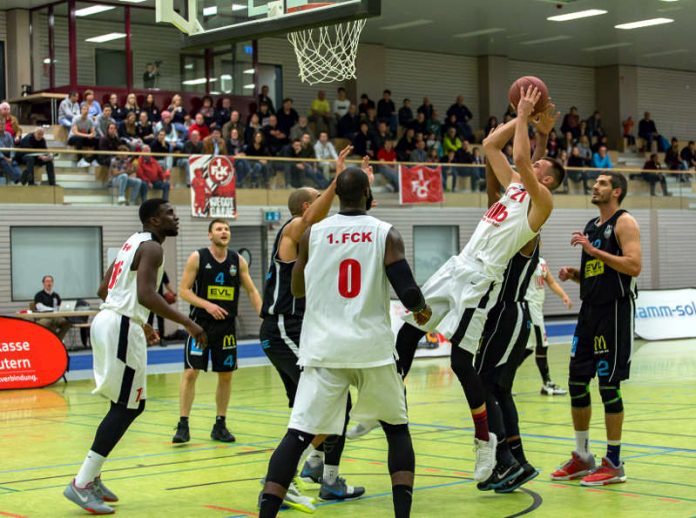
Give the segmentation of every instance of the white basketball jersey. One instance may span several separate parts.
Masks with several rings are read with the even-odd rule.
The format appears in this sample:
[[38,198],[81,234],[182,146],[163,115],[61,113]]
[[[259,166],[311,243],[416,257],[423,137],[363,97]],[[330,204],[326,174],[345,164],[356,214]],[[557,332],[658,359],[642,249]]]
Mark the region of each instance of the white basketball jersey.
[[394,339],[390,319],[390,291],[384,265],[386,238],[391,225],[368,215],[349,216],[338,214],[312,226],[309,241],[309,258],[305,268],[306,304],[299,349],[299,364],[305,366],[337,368],[365,368],[386,365],[394,362]]
[[[150,232],[140,232],[134,234],[127,240],[119,251],[115,260],[112,274],[108,284],[108,292],[105,302],[101,305],[101,309],[109,309],[128,317],[140,324],[144,324],[148,318],[150,311],[138,302],[137,289],[137,271],[132,271],[131,266],[136,253],[141,243],[155,239]],[[163,273],[164,260],[157,273],[157,287],[160,285]]]
[[494,278],[501,278],[511,258],[528,242],[537,234],[529,226],[527,217],[531,199],[529,194],[521,183],[511,183],[500,200],[491,206],[480,221],[474,233],[460,255],[479,264],[484,272]]
[[545,299],[545,290],[546,278],[548,271],[548,266],[545,260],[541,256],[531,279],[525,298],[531,304],[542,307]]

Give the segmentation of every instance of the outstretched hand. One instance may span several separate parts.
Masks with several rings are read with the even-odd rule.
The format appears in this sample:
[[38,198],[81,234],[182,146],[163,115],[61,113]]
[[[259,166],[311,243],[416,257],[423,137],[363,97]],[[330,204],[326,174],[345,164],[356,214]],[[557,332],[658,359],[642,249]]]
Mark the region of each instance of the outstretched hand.
[[372,185],[374,180],[374,174],[372,166],[370,164],[370,157],[367,155],[365,155],[362,160],[360,168],[367,174],[369,180],[369,184]]
[[345,162],[347,158],[351,153],[354,147],[348,144],[339,154],[336,163],[336,178],[347,168]]
[[533,112],[537,103],[541,97],[541,93],[536,86],[530,86],[525,92],[525,88],[520,88],[520,99],[517,108],[517,113],[518,117],[529,118]]
[[546,106],[546,109],[535,116],[531,120],[531,122],[539,133],[547,136],[555,126],[560,116],[560,112],[556,111],[556,105],[549,100]]

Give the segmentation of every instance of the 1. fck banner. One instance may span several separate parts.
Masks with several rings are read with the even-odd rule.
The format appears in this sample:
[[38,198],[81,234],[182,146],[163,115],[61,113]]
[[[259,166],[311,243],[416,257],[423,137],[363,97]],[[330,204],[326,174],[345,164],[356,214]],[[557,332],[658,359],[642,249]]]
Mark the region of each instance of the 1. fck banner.
[[442,181],[441,167],[430,168],[422,166],[407,167],[403,165],[399,167],[399,191],[401,204],[428,203],[442,203],[444,199]]

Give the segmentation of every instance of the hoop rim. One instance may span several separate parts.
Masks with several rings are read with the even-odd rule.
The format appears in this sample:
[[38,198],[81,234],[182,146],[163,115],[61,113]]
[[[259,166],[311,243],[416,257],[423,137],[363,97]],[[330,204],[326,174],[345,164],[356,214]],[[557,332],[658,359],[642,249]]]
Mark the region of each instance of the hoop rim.
[[336,2],[312,2],[314,3],[309,3],[302,5],[290,7],[287,10],[287,14],[289,14],[311,10],[311,9],[325,7],[330,6],[334,6]]

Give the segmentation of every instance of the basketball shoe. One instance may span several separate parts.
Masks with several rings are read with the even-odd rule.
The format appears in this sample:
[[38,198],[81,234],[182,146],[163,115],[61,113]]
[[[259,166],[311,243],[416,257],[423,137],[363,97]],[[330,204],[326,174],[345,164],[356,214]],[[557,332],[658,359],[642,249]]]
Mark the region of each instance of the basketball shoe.
[[478,482],[482,482],[487,480],[491,476],[496,463],[497,436],[493,433],[489,431],[489,441],[484,441],[474,438],[475,467],[474,474],[474,480]]
[[505,464],[499,461],[493,470],[492,474],[485,481],[477,483],[477,490],[486,491],[493,489],[497,489],[504,486],[504,485],[522,475],[524,471],[521,465],[515,459],[511,464]]
[[624,469],[624,463],[620,462],[619,466],[615,466],[609,458],[603,457],[601,466],[597,468],[591,473],[582,478],[580,484],[583,486],[600,486],[618,483],[622,483],[626,481],[626,477]]
[[190,435],[188,422],[180,421],[177,424],[176,432],[172,439],[172,443],[177,444],[185,443],[190,441]]
[[344,478],[338,476],[333,484],[328,484],[322,481],[319,497],[322,500],[347,500],[359,498],[365,493],[365,487],[354,487],[347,484]]
[[513,479],[512,479],[495,489],[495,493],[509,493],[514,491],[526,483],[535,478],[539,475],[539,471],[527,462],[522,465],[523,472]]
[[96,493],[94,483],[89,483],[85,488],[78,488],[75,484],[74,478],[63,492],[64,496],[69,500],[90,513],[95,515],[110,514],[114,513],[114,509],[106,505],[102,499]]
[[541,395],[563,395],[567,394],[567,391],[556,384],[549,380],[542,387],[540,391]]
[[[313,513],[317,510],[314,504],[314,499],[303,495],[298,488],[295,479],[292,480],[289,486],[282,504],[281,509],[291,508],[306,513]],[[263,496],[263,490],[260,491],[258,499],[258,508],[260,509]],[[261,480],[261,484],[265,485],[265,478]]]
[[359,423],[350,429],[346,433],[346,438],[350,440],[354,440],[367,434],[374,429],[380,426],[379,421],[372,421],[365,423]]
[[321,479],[323,475],[324,463],[320,462],[316,467],[312,467],[308,461],[305,461],[299,477],[302,482],[308,483],[321,484]]
[[105,502],[116,502],[119,500],[117,496],[104,485],[102,481],[100,476],[97,476],[93,482],[95,493]]
[[584,477],[592,472],[595,468],[595,462],[594,457],[590,454],[588,458],[584,458],[577,452],[573,450],[571,459],[551,474],[551,479],[556,480],[571,480]]
[[235,442],[236,438],[227,428],[225,424],[216,422],[212,430],[210,435],[212,440],[223,442]]

